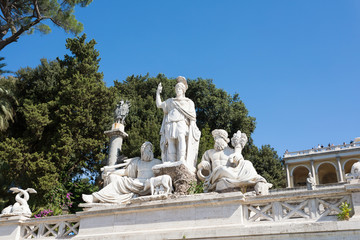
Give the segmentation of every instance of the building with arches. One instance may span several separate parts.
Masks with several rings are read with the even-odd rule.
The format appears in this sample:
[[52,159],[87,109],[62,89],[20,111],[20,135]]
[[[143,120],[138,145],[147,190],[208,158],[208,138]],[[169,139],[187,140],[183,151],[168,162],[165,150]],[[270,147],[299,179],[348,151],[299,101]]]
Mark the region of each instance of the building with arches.
[[306,186],[306,180],[310,172],[315,179],[316,185],[325,184],[330,184],[346,182],[345,175],[351,171],[351,168],[354,163],[360,161],[360,138],[356,138],[355,141],[350,144],[346,144],[328,147],[292,152],[287,152],[284,154],[284,158],[287,180],[287,187],[290,188]]

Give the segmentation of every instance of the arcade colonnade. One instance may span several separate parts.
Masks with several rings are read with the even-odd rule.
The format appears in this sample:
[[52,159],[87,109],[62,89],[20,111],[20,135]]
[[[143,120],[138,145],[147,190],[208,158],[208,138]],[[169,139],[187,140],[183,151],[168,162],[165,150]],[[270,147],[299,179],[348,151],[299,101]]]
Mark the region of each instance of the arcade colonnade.
[[360,141],[353,144],[337,146],[333,148],[328,148],[317,150],[309,150],[287,153],[284,156],[285,167],[287,179],[287,187],[290,188],[306,186],[306,180],[310,172],[315,179],[316,185],[325,184],[330,184],[346,182],[345,175],[351,171],[351,168],[354,163],[360,161]]

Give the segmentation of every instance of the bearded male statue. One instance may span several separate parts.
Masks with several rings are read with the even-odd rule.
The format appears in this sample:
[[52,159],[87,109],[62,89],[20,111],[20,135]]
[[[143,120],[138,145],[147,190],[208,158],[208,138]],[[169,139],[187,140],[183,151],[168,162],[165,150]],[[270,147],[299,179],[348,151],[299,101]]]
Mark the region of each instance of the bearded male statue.
[[[126,164],[120,164],[112,166],[105,166],[103,176],[105,176],[105,180],[108,184],[101,190],[90,195],[82,195],[83,200],[88,203],[95,203],[99,202],[104,203],[123,203],[139,195],[146,195],[150,193],[150,189],[145,187],[147,181],[154,176],[152,169],[153,166],[163,163],[159,159],[155,159],[153,155],[153,145],[149,142],[144,142],[141,147],[141,158],[137,157],[126,160]],[[125,167],[118,170],[114,169],[118,167]]]
[[204,181],[204,192],[217,191],[219,192],[227,190],[232,190],[238,188],[243,188],[247,186],[254,186],[258,184],[262,185],[261,190],[263,186],[270,187],[272,186],[262,176],[258,175],[253,165],[250,161],[244,159],[241,152],[247,142],[247,135],[239,131],[233,135],[231,141],[234,149],[229,147],[228,144],[230,141],[228,137],[228,133],[222,129],[217,129],[212,131],[212,134],[215,140],[214,149],[207,150],[203,155],[201,161],[198,166],[198,170],[197,174],[200,180]]

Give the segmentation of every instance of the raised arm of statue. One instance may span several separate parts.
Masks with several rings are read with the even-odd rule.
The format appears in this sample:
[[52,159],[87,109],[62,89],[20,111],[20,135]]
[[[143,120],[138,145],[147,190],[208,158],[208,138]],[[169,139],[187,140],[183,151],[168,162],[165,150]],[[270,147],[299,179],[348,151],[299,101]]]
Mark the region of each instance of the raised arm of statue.
[[164,108],[165,105],[164,102],[161,101],[161,99],[160,95],[162,91],[162,85],[163,84],[159,83],[156,93],[156,106],[159,108]]
[[118,164],[110,166],[103,166],[105,167],[101,168],[101,171],[105,172],[110,171],[112,171],[116,169],[117,168],[123,167],[128,165],[128,162],[126,162],[124,163]]
[[[102,174],[102,178],[105,182],[105,186],[106,185],[112,181],[112,177],[113,178],[116,176],[122,176],[137,177],[135,176],[129,176],[129,170],[132,169],[132,163],[139,160],[139,157],[134,157],[136,158],[132,158],[124,160],[124,163],[117,164],[112,166],[103,166],[105,167],[101,168]],[[119,168],[121,169],[116,169]]]

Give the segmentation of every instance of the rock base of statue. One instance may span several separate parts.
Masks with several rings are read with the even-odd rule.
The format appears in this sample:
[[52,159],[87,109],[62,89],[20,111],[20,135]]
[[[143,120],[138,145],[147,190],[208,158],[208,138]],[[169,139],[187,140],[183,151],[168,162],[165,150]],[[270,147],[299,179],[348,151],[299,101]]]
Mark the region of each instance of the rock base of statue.
[[189,170],[188,166],[187,166],[182,162],[167,162],[162,164],[156,165],[152,168],[153,171],[155,176],[165,175],[169,175],[172,179],[172,181],[174,189],[174,193],[182,195],[187,194],[191,184],[197,181],[196,178],[194,171]]
[[254,187],[256,183],[246,183],[248,182],[242,183],[235,183],[225,178],[223,179],[221,179],[218,181],[214,190],[217,192],[222,193],[229,192],[240,191],[245,194],[247,192],[254,191]]
[[119,207],[123,205],[129,205],[133,204],[151,202],[151,201],[164,200],[171,198],[174,195],[169,195],[164,194],[160,195],[154,195],[144,196],[133,198],[127,201],[128,202],[118,203],[80,203],[79,206],[83,208],[83,211],[94,211],[106,209],[111,209]]

